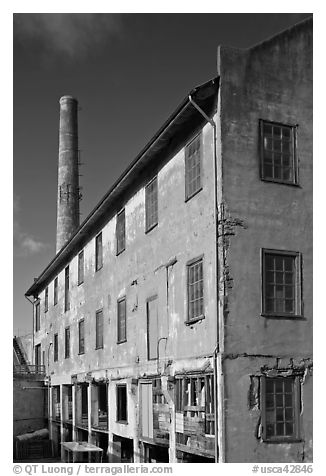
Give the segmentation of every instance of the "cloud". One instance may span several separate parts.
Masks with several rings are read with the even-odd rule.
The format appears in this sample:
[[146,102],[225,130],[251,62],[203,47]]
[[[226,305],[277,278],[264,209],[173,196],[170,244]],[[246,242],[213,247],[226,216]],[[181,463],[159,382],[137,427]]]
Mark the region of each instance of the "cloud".
[[21,209],[20,204],[20,197],[18,195],[14,194],[13,199],[13,208],[14,214],[17,214],[20,210]]
[[21,242],[21,249],[26,252],[30,254],[35,254],[47,248],[46,244],[45,244],[40,241],[35,240],[33,237],[28,236],[24,236]]
[[122,26],[121,15],[117,14],[91,13],[30,13],[26,14],[14,14],[14,39],[24,44],[29,41],[37,41],[38,45],[46,52],[61,54],[70,59],[84,57],[98,46],[102,45],[114,37],[120,36],[122,32]]
[[24,231],[23,231],[18,219],[17,216],[20,210],[20,197],[14,193],[13,202],[13,209],[14,213],[13,224],[13,236],[14,252],[15,256],[26,256],[39,253],[49,248],[49,245],[35,238]]

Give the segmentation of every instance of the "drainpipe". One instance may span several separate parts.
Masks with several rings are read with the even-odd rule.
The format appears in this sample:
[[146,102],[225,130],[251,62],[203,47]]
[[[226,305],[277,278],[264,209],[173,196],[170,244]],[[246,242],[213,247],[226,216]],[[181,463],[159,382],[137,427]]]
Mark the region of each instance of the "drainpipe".
[[34,339],[34,328],[35,330],[34,323],[34,302],[28,298],[29,297],[25,295],[25,297],[32,305],[32,346],[33,350],[32,355],[32,361],[31,363],[33,366],[35,358]]
[[47,377],[48,403],[47,401],[48,407],[48,421],[49,433],[49,437],[51,441],[52,452],[53,454],[53,446],[52,439],[53,441],[52,422],[52,396],[50,382],[49,360],[50,356],[50,349],[53,344],[51,340],[48,345],[47,354]]
[[213,362],[214,370],[214,406],[215,428],[215,462],[221,463],[225,462],[224,427],[224,379],[222,365],[222,354],[224,351],[224,324],[219,322],[222,317],[219,311],[219,284],[218,247],[218,209],[217,186],[217,145],[216,147],[217,136],[216,125],[213,119],[211,119],[189,95],[188,97],[189,101],[193,106],[204,118],[212,126],[214,135],[213,140],[214,180],[214,210],[215,232],[216,236],[215,239],[216,249],[215,247],[216,285],[217,313],[216,340],[216,346],[214,350],[214,358]]

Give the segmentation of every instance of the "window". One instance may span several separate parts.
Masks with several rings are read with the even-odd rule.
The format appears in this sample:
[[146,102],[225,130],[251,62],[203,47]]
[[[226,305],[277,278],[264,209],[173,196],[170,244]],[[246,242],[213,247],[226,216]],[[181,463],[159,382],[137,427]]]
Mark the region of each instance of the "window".
[[103,264],[103,258],[102,239],[102,232],[96,236],[95,243],[95,265],[96,271],[100,270],[102,268]]
[[204,317],[204,298],[203,275],[203,258],[199,258],[191,261],[187,266],[188,292],[188,322],[192,322]]
[[98,310],[96,313],[96,349],[104,348],[103,347],[103,312],[102,310]]
[[117,343],[121,343],[126,341],[127,340],[126,327],[126,299],[125,297],[118,300],[117,319]]
[[117,255],[121,253],[121,252],[125,250],[125,210],[123,209],[117,216],[116,230],[117,250]]
[[58,334],[54,334],[54,360],[55,362],[58,361]]
[[147,300],[147,304],[146,308],[147,312],[147,344],[148,360],[157,359],[158,357],[158,348],[157,350],[158,342],[158,314],[157,295]]
[[263,300],[262,298],[263,315],[276,316],[301,316],[301,260],[300,254],[295,252],[288,252],[268,250],[263,250],[262,264],[263,268]]
[[65,307],[65,311],[68,311],[70,308],[70,303],[69,280],[69,267],[68,265],[65,269]]
[[300,390],[298,377],[281,377],[271,378],[263,376],[262,379],[262,415],[263,439],[266,441],[288,440],[299,439],[299,429],[300,401],[299,394]]
[[292,126],[264,121],[260,121],[261,147],[261,179],[284,183],[297,184],[297,168],[295,143],[296,127]]
[[69,358],[70,356],[70,327],[66,327],[65,330],[65,358]]
[[45,297],[44,308],[44,312],[47,312],[48,310],[48,287],[46,287],[45,290]]
[[127,423],[127,389],[126,385],[117,385],[116,390],[117,388],[117,422]]
[[84,250],[82,250],[78,255],[78,285],[82,284],[84,281]]
[[84,354],[85,350],[84,330],[84,319],[83,319],[79,321],[78,326],[79,344],[79,354]]
[[40,329],[40,302],[38,301],[35,305],[35,332],[38,332]]
[[194,140],[186,146],[185,151],[185,195],[186,201],[202,189],[201,182],[201,145],[202,137],[200,133]]
[[158,224],[158,195],[157,180],[157,176],[145,187],[145,202],[146,218],[145,231],[148,232]]
[[56,277],[54,281],[54,305],[56,305],[58,301],[58,277]]

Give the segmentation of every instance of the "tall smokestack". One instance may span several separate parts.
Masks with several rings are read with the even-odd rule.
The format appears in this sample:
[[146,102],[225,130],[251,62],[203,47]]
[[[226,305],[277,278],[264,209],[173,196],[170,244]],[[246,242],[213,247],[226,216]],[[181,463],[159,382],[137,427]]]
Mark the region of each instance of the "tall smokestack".
[[59,148],[58,169],[58,185],[57,208],[57,225],[56,250],[57,254],[67,242],[78,227],[79,225],[79,182],[78,149],[78,119],[77,117],[78,103],[76,99],[70,96],[62,96],[60,100]]

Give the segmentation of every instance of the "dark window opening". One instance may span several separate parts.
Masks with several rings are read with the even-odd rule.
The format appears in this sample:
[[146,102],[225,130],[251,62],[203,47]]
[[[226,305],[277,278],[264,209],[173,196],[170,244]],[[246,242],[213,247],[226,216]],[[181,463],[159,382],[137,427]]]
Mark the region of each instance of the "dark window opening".
[[296,158],[295,139],[296,127],[264,121],[260,121],[261,137],[261,173],[262,179],[284,183],[297,184],[297,167]]
[[58,301],[58,277],[56,277],[54,281],[54,305],[56,305]]
[[58,334],[54,334],[54,360],[55,362],[58,361]]
[[186,200],[190,198],[198,192],[202,188],[201,183],[201,145],[202,137],[200,133],[191,143],[186,146],[185,151],[185,190]]
[[78,255],[78,285],[82,284],[84,281],[84,250],[82,250]]
[[126,385],[117,385],[117,422],[121,422],[126,423],[127,421],[127,389]]
[[122,343],[126,341],[127,340],[126,325],[126,298],[121,298],[123,299],[118,300],[117,319],[117,343]]
[[117,215],[116,232],[117,251],[117,255],[121,253],[121,252],[125,250],[125,211],[124,209]]
[[88,426],[88,385],[86,384],[82,384],[81,387],[81,405],[82,421],[82,425],[84,426]]
[[149,231],[157,225],[158,221],[158,197],[157,176],[145,187],[145,209],[146,220],[145,229],[147,233]]
[[35,305],[35,330],[37,333],[40,329],[40,304],[38,301]]
[[78,325],[79,343],[79,354],[84,354],[85,350],[85,346],[84,331],[84,320],[80,320]]
[[103,257],[102,238],[102,233],[100,233],[100,234],[96,236],[95,253],[95,263],[96,271],[100,270],[102,268],[103,264]]
[[37,371],[38,369],[38,367],[42,364],[41,359],[41,344],[37,344],[36,346],[35,344],[35,364]]
[[65,358],[69,358],[70,356],[70,327],[66,327],[68,328],[65,328]]
[[71,310],[70,309],[70,293],[69,286],[70,288],[69,277],[69,267],[68,265],[65,269],[65,311]]
[[96,349],[104,348],[103,347],[103,312],[102,310],[98,310],[96,313]]
[[99,384],[98,387],[98,395],[99,401],[98,399],[99,406],[99,410],[102,412],[107,412],[108,408],[107,395],[107,385],[105,384]]
[[46,287],[45,290],[45,297],[44,308],[44,312],[47,312],[48,310],[48,287]]

